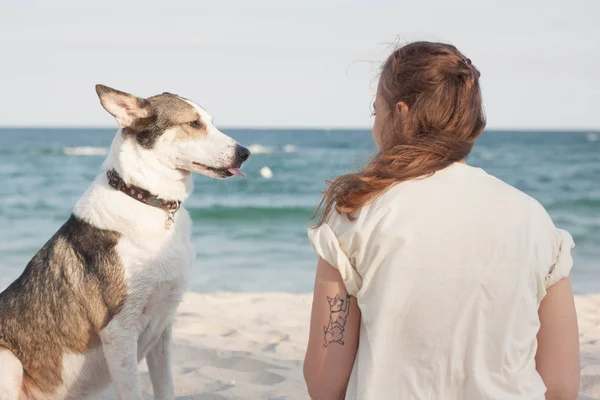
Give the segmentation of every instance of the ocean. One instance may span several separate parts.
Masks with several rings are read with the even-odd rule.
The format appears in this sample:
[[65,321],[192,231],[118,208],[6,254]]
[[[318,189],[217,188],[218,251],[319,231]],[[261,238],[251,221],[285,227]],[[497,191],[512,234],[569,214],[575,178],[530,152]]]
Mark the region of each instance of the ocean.
[[[267,291],[312,292],[316,259],[306,235],[306,228],[313,223],[310,218],[319,201],[326,180],[364,165],[376,151],[368,130],[294,130],[222,129],[254,153],[243,169],[248,179],[233,178],[219,181],[195,175],[195,192],[185,204],[194,219],[192,239],[197,253],[189,288],[198,292],[235,291]],[[69,216],[73,205],[98,173],[114,134],[115,129],[18,129],[0,128],[0,289],[20,275],[29,260]],[[574,252],[575,266],[571,276],[576,294],[600,293],[600,132],[486,131],[477,143],[468,161],[538,199],[548,210],[556,225],[570,231],[577,243]]]

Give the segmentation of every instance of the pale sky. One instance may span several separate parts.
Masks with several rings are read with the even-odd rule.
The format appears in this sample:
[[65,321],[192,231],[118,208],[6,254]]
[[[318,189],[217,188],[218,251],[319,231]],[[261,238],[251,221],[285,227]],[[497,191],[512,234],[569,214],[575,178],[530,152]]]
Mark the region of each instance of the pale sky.
[[600,129],[600,1],[596,0],[443,0],[421,1],[348,0],[258,1],[230,0],[206,1],[106,0],[53,0],[53,8],[42,6],[43,0],[0,0],[0,126],[117,126],[101,107],[93,89],[97,82],[144,97],[167,91],[189,98],[204,106],[215,118],[218,125],[225,127],[370,127],[370,110],[378,69],[395,41],[432,40],[448,42],[457,46],[480,70],[489,128]]

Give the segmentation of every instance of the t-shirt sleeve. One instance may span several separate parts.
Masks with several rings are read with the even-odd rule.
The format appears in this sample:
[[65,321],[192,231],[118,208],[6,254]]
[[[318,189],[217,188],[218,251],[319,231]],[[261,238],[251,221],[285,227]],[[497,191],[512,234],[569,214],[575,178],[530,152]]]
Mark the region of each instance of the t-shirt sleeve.
[[569,276],[573,265],[573,259],[571,254],[571,250],[575,245],[572,236],[565,230],[555,228],[555,239],[554,250],[556,255],[554,264],[550,268],[544,279],[544,287],[547,289],[562,279]]
[[549,215],[542,205],[538,202],[534,202],[534,208],[531,213],[533,220],[533,228],[531,232],[533,240],[533,250],[537,255],[538,268],[537,273],[538,280],[537,285],[538,290],[537,297],[539,303],[546,295],[549,288],[564,278],[569,276],[573,267],[573,260],[571,252],[575,245],[572,236],[565,230],[557,228]]
[[355,297],[362,286],[362,279],[355,267],[351,262],[348,255],[348,250],[343,248],[338,237],[343,233],[339,231],[344,229],[343,224],[339,224],[339,219],[343,217],[333,211],[332,214],[325,223],[316,228],[309,228],[308,235],[314,249],[319,256],[339,271],[343,281],[349,294]]

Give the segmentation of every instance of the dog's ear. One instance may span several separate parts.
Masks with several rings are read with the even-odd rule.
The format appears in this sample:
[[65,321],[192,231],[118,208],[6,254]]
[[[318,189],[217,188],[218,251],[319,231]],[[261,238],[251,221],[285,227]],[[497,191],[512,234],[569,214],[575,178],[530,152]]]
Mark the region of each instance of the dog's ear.
[[147,99],[139,98],[127,93],[119,91],[103,85],[96,85],[96,91],[103,107],[112,115],[113,115],[121,128],[125,128],[131,126],[138,119],[150,116],[150,109]]

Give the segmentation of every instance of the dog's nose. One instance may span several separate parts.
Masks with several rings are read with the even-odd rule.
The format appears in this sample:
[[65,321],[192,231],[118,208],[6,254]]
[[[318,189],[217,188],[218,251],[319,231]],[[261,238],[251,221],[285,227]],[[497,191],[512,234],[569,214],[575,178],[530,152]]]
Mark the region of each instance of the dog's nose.
[[245,162],[249,157],[251,153],[250,152],[248,149],[242,146],[238,145],[236,151],[236,153],[241,162]]

